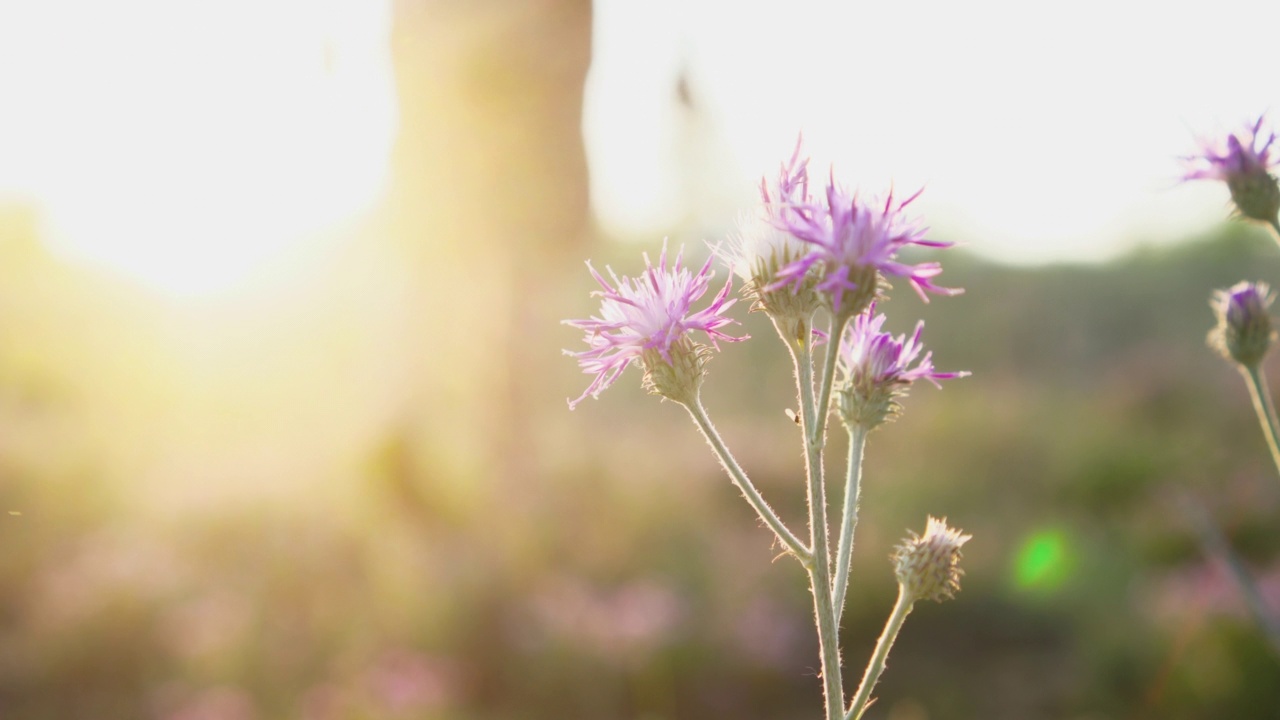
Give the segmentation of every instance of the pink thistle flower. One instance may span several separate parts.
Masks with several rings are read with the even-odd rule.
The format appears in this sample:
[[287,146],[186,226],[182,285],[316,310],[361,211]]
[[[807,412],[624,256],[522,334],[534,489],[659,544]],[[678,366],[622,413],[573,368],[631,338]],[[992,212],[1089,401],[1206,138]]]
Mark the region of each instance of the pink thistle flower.
[[914,381],[924,379],[941,388],[939,380],[969,376],[969,372],[937,372],[933,366],[930,351],[921,356],[923,345],[920,340],[924,323],[919,321],[912,336],[900,335],[896,337],[881,330],[886,316],[876,314],[873,302],[867,310],[855,317],[847,328],[841,341],[839,360],[841,379],[836,391],[838,404],[846,422],[871,428],[900,413],[900,399],[904,397]]
[[1275,178],[1270,173],[1270,169],[1280,164],[1280,156],[1271,157],[1271,148],[1276,139],[1275,133],[1263,129],[1265,116],[1260,116],[1257,121],[1238,132],[1227,134],[1225,138],[1199,139],[1200,153],[1182,158],[1186,168],[1182,180],[1210,179],[1222,181],[1227,184],[1236,207],[1245,217],[1275,224],[1280,207],[1280,189]]
[[669,270],[665,243],[656,267],[645,253],[646,270],[640,278],[620,278],[607,268],[613,284],[601,276],[587,261],[588,269],[603,289],[591,294],[602,298],[600,316],[581,320],[565,320],[565,324],[584,330],[588,350],[564,353],[576,358],[584,373],[596,375],[583,395],[568,403],[571,409],[588,396],[597,397],[634,361],[640,360],[646,371],[646,382],[652,390],[669,397],[682,396],[695,387],[701,375],[708,348],[695,345],[689,338],[691,331],[703,331],[716,349],[718,340],[737,341],[748,338],[725,335],[720,329],[737,321],[722,314],[737,301],[729,298],[732,275],[707,308],[691,312],[691,305],[706,293],[713,274],[710,258],[696,274],[682,265],[682,250]]
[[[786,206],[776,221],[779,227],[812,246],[810,252],[781,270],[774,285],[798,287],[813,268],[820,267],[821,278],[815,287],[831,296],[833,311],[858,313],[874,300],[879,289],[880,273],[907,278],[923,300],[928,301],[925,291],[943,295],[957,295],[963,290],[937,286],[931,280],[943,271],[939,263],[931,262],[912,265],[896,261],[897,254],[906,246],[949,247],[954,243],[928,240],[924,237],[926,230],[916,220],[907,218],[904,211],[920,194],[922,190],[901,202],[895,202],[892,192],[882,203],[867,203],[837,185],[832,177],[828,184],[824,203],[801,202]],[[851,292],[851,300],[846,301],[845,294]]]

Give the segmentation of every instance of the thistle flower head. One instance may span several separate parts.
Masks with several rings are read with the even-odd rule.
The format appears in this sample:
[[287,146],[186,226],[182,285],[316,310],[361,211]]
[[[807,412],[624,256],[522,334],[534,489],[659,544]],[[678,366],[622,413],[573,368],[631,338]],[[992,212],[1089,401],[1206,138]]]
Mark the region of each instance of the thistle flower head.
[[862,311],[876,298],[880,288],[881,275],[905,277],[923,299],[928,300],[925,291],[946,295],[957,295],[961,290],[937,286],[931,280],[943,271],[939,263],[933,262],[911,265],[897,261],[897,254],[907,246],[948,247],[953,243],[925,239],[926,229],[904,211],[922,190],[903,201],[896,201],[892,192],[882,201],[867,202],[836,184],[833,178],[829,181],[823,202],[793,202],[784,207],[775,220],[778,227],[812,246],[806,255],[783,268],[774,284],[778,286],[798,285],[815,267],[820,276],[816,289],[829,296],[832,310],[838,314],[854,314]]
[[810,317],[820,304],[820,298],[814,287],[816,280],[812,275],[789,287],[776,288],[774,284],[781,269],[794,262],[807,252],[807,246],[789,234],[778,229],[765,218],[757,215],[744,217],[726,243],[714,248],[727,267],[743,281],[742,294],[753,302],[751,309],[765,312],[772,317],[802,319]]
[[599,316],[581,320],[565,320],[565,324],[584,330],[588,349],[578,352],[564,351],[577,359],[584,373],[596,375],[582,396],[568,403],[571,409],[588,396],[597,397],[634,361],[640,361],[645,370],[645,384],[651,391],[675,399],[687,398],[698,386],[711,348],[692,342],[691,331],[703,331],[714,348],[718,340],[737,341],[747,338],[727,336],[720,329],[735,322],[723,313],[737,301],[728,297],[731,289],[731,276],[706,309],[694,311],[690,307],[706,293],[713,274],[710,258],[696,274],[683,265],[681,250],[671,268],[667,267],[666,244],[656,267],[645,253],[646,270],[640,278],[618,277],[607,267],[612,283],[595,270],[588,260],[587,267],[602,289],[591,294],[602,298]]
[[809,252],[809,245],[779,227],[781,216],[788,208],[808,201],[807,160],[800,159],[800,143],[790,159],[781,166],[778,179],[772,187],[762,178],[760,189],[762,205],[758,213],[740,218],[737,230],[729,238],[727,243],[714,249],[730,270],[743,280],[743,295],[753,301],[752,310],[762,310],[775,319],[808,319],[821,302],[815,287],[816,278],[812,273],[785,287],[779,287],[777,283],[780,271]]
[[939,380],[968,376],[969,372],[936,372],[931,360],[931,352],[924,353],[920,338],[924,322],[919,322],[911,336],[901,335],[895,337],[881,330],[885,320],[884,314],[875,314],[875,303],[868,309],[855,317],[847,327],[841,340],[839,356],[840,381],[836,388],[837,405],[845,423],[871,429],[896,416],[901,410],[900,402],[914,381],[924,379],[940,388]]
[[940,602],[953,597],[960,588],[960,578],[964,574],[958,563],[962,557],[961,548],[972,536],[947,526],[945,518],[939,519],[929,516],[924,534],[916,535],[913,531],[896,549],[891,557],[902,593],[912,601],[926,599]]
[[1207,179],[1224,181],[1228,187],[1233,201],[1241,215],[1254,220],[1275,223],[1280,212],[1280,187],[1269,170],[1280,163],[1280,156],[1272,157],[1271,152],[1276,136],[1274,132],[1264,129],[1264,115],[1241,131],[1227,134],[1224,138],[1200,139],[1200,153],[1182,158],[1187,168],[1183,180]]
[[1226,359],[1232,360],[1247,368],[1256,367],[1264,357],[1276,335],[1268,310],[1275,297],[1267,283],[1242,281],[1228,289],[1215,291],[1209,302],[1217,318],[1217,325],[1209,332],[1208,343]]

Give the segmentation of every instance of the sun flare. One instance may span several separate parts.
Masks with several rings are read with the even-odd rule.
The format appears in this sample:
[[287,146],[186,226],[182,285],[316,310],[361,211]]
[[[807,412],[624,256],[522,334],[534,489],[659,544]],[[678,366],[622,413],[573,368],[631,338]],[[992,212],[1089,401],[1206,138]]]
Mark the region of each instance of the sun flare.
[[389,18],[386,3],[334,0],[311,4],[232,2],[196,4],[133,0],[86,8],[72,25],[55,5],[32,1],[0,9],[0,86],[7,100],[0,122],[0,193],[33,199],[44,215],[48,242],[63,257],[100,266],[172,295],[201,295],[229,290],[276,257],[371,204],[381,189],[394,125],[391,71],[386,46]]

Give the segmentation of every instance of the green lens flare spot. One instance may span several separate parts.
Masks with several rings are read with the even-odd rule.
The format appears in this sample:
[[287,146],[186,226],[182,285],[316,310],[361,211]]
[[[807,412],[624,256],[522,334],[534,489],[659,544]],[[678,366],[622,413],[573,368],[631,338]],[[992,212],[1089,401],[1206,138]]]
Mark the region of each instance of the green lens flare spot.
[[1065,581],[1071,565],[1066,537],[1060,530],[1044,530],[1030,535],[1023,543],[1016,557],[1014,571],[1015,584],[1022,589],[1052,590],[1058,587]]

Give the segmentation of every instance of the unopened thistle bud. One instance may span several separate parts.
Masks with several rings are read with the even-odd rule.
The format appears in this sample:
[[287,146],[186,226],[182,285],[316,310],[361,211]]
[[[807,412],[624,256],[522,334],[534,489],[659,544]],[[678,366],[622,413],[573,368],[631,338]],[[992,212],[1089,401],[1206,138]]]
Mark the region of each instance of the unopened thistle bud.
[[1225,357],[1247,368],[1255,367],[1263,360],[1276,334],[1267,310],[1275,297],[1265,282],[1250,283],[1243,281],[1228,289],[1215,291],[1210,303],[1219,322],[1208,334],[1208,344]]
[[913,601],[923,599],[939,601],[952,598],[960,588],[959,582],[964,571],[958,567],[962,556],[961,547],[972,537],[956,529],[947,527],[945,520],[929,516],[925,533],[917,536],[914,532],[897,547],[892,557],[902,594]]

